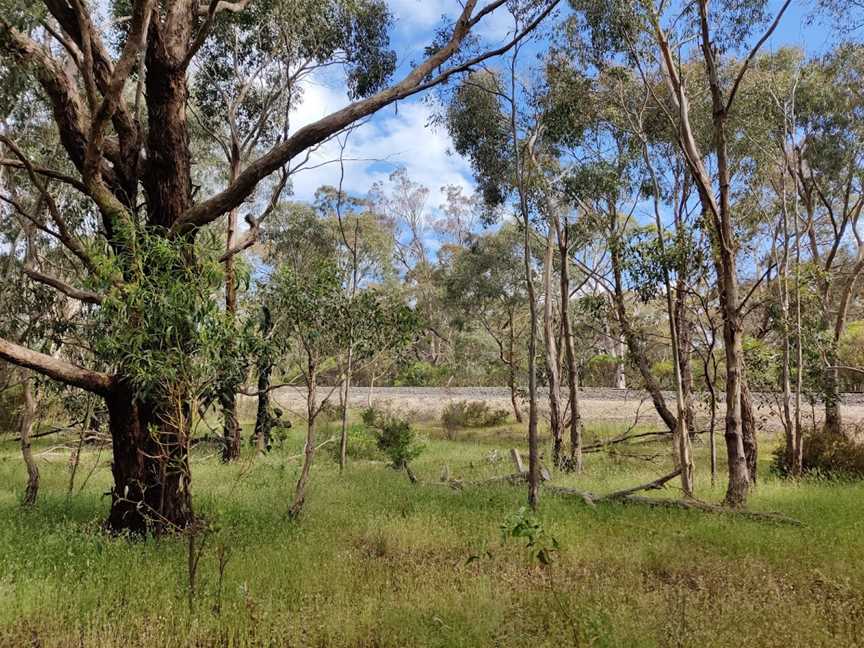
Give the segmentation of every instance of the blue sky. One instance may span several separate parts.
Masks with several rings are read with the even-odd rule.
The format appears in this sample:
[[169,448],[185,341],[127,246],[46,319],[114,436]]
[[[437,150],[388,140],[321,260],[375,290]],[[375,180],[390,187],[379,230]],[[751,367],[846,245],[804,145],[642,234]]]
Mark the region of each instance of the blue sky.
[[[440,186],[457,183],[470,190],[473,186],[469,165],[466,160],[451,152],[449,137],[445,131],[427,126],[433,108],[419,96],[383,110],[350,135],[345,157],[364,160],[346,163],[345,190],[356,193],[365,193],[373,182],[386,179],[395,167],[405,165],[411,178],[426,185],[431,191],[428,207],[434,210],[442,201]],[[455,16],[461,8],[457,0],[389,0],[395,21],[391,44],[399,56],[400,72],[404,72],[410,62],[420,59],[443,15]],[[823,22],[808,21],[807,17],[816,2],[804,0],[794,0],[780,26],[763,49],[768,50],[790,45],[800,46],[812,55],[823,52],[831,45],[832,35],[829,26]],[[295,127],[310,122],[348,103],[340,77],[320,78],[305,89],[305,100],[294,115]],[[339,183],[339,165],[327,165],[316,169],[299,173],[294,179],[295,199],[310,200],[319,186]],[[499,43],[506,38],[510,23],[506,11],[499,9],[479,34],[490,43]],[[321,150],[313,161],[318,164],[338,156],[335,144]],[[781,0],[770,0],[769,6],[772,16],[781,5]]]

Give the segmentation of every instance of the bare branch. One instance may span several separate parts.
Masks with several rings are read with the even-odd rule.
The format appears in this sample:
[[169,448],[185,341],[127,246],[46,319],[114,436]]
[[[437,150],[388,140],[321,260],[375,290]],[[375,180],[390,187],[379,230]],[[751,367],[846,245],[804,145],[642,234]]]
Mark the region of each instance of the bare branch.
[[396,101],[406,98],[445,81],[454,74],[464,71],[485,60],[506,52],[526,37],[557,5],[560,0],[550,0],[544,10],[509,42],[501,47],[486,52],[465,63],[451,67],[436,75],[432,73],[457,52],[480,15],[487,15],[492,9],[504,3],[498,0],[471,17],[478,0],[467,0],[448,42],[424,61],[412,69],[402,80],[370,97],[353,103],[311,124],[305,126],[252,163],[224,190],[211,198],[190,208],[177,221],[172,228],[173,234],[181,234],[210,223],[221,215],[240,205],[254,190],[258,183],[303,151],[342,130],[349,125]]
[[52,356],[37,352],[4,339],[0,338],[0,359],[7,361],[17,366],[29,369],[63,383],[83,389],[102,396],[107,395],[113,384],[113,378],[107,374],[86,369]]
[[771,25],[751,50],[744,62],[737,75],[724,108],[728,112],[731,107],[739,87],[751,63],[761,48],[777,28],[785,12],[791,3],[791,0],[786,0]]
[[23,272],[34,281],[51,287],[71,298],[84,302],[94,304],[100,304],[104,300],[103,296],[93,292],[76,288],[65,283],[59,279],[40,272],[29,266],[25,265],[23,268]]

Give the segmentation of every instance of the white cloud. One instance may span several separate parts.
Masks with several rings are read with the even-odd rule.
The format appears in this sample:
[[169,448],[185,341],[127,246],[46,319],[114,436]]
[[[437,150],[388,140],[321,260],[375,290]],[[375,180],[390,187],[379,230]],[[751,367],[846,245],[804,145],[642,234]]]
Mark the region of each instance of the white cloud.
[[425,31],[435,26],[443,14],[452,14],[454,7],[458,6],[456,2],[444,0],[389,0],[388,5],[396,21],[397,29],[404,32],[412,32]]
[[[455,20],[462,10],[462,4],[454,0],[389,0],[388,5],[395,19],[395,44],[401,61],[405,62],[415,56],[431,41],[434,29],[441,21],[442,16],[446,16],[451,20]],[[509,39],[513,29],[513,19],[504,6],[499,8],[490,15],[485,16],[475,29],[475,33],[486,42],[495,45]]]
[[[417,99],[388,106],[349,135],[345,153],[345,167],[344,190],[364,195],[375,181],[384,181],[396,167],[406,166],[410,178],[430,188],[429,208],[437,208],[444,200],[439,188],[450,184],[460,185],[470,192],[471,188],[469,165],[465,159],[450,152],[450,138],[444,129],[427,126],[432,114],[431,106]],[[337,185],[339,181],[339,164],[334,162],[339,158],[339,145],[332,140],[312,154],[307,165],[310,169],[299,171],[293,178],[295,198],[302,200],[311,200],[317,188],[326,184]],[[304,100],[292,117],[294,129],[312,122],[345,105],[349,101],[342,91],[320,83],[313,83],[304,88]]]

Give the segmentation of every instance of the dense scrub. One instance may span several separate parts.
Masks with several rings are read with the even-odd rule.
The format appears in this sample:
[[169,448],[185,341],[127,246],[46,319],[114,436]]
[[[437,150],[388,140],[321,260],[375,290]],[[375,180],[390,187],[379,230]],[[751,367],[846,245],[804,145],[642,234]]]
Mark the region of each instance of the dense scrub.
[[[811,429],[804,435],[802,469],[803,474],[809,474],[814,476],[856,480],[864,479],[864,446],[854,431],[850,430],[847,435],[828,434],[821,430],[815,432]],[[779,448],[773,453],[772,470],[779,475],[786,476],[790,473],[784,448]]]
[[503,423],[508,417],[507,410],[494,408],[484,401],[454,401],[445,405],[441,415],[441,423],[449,438],[453,438],[458,429],[467,427],[471,428],[494,427]]

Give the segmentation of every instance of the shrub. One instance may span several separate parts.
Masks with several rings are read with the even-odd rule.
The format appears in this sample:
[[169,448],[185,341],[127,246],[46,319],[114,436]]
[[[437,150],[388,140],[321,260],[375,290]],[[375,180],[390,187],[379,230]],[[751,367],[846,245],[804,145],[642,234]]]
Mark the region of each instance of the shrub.
[[364,425],[369,428],[374,428],[378,427],[377,422],[382,420],[389,414],[384,410],[375,406],[371,406],[364,409],[361,413],[361,419]]
[[615,378],[618,366],[619,359],[614,356],[607,354],[595,354],[588,359],[584,368],[582,378],[583,384],[595,387],[615,387]]
[[[360,422],[349,425],[346,431],[347,435],[347,456],[353,459],[361,459],[372,460],[381,458],[381,454],[377,444],[376,432]],[[338,441],[341,430],[338,426],[329,426],[330,433],[338,439],[335,443],[330,444],[330,457],[338,463],[340,456],[340,445]]]
[[[864,366],[864,321],[859,320],[849,323],[840,340],[837,351],[840,365],[855,367]],[[864,391],[864,376],[856,372],[841,371],[842,384],[844,391]]]
[[508,411],[503,409],[492,409],[488,403],[482,401],[455,401],[447,404],[443,410],[441,416],[442,425],[447,433],[448,438],[452,438],[456,429],[466,427],[493,427],[499,425],[505,421],[508,415]]
[[402,370],[399,375],[394,381],[394,386],[418,387],[433,386],[440,386],[445,384],[450,374],[448,368],[444,366],[435,366],[430,363],[421,361],[413,363]]
[[[845,436],[810,430],[806,432],[803,441],[803,451],[802,472],[806,474],[853,479],[864,479],[864,445]],[[782,476],[788,476],[791,472],[786,460],[785,446],[781,446],[774,450],[771,471]]]
[[665,360],[661,360],[654,363],[651,367],[651,372],[660,384],[662,388],[667,389],[674,387],[674,367],[671,361]]
[[417,438],[415,433],[407,419],[388,410],[372,406],[362,411],[361,416],[363,423],[367,428],[371,428],[375,435],[377,448],[390,459],[392,468],[399,470],[405,469],[413,481],[415,481],[409,465],[411,461],[421,454],[424,448]]
[[408,421],[391,413],[375,408],[369,408],[363,412],[364,424],[374,428],[377,447],[389,458],[394,469],[406,469],[410,472],[409,463],[423,452],[423,445],[417,441],[415,433]]

